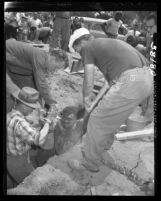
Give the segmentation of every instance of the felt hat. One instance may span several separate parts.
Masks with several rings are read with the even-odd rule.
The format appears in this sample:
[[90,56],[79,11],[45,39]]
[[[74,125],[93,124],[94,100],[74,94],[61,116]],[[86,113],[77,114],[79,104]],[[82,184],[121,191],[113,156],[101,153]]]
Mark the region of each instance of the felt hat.
[[24,104],[30,107],[35,109],[37,108],[41,108],[41,106],[39,102],[38,103],[39,97],[39,92],[33,88],[29,87],[23,87],[21,90],[15,91],[12,95],[18,100]]
[[76,30],[75,30],[73,34],[72,34],[70,38],[68,48],[69,46],[69,51],[71,52],[75,52],[74,48],[73,50],[73,45],[76,40],[82,36],[88,34],[90,34],[89,30],[85,28],[80,28]]

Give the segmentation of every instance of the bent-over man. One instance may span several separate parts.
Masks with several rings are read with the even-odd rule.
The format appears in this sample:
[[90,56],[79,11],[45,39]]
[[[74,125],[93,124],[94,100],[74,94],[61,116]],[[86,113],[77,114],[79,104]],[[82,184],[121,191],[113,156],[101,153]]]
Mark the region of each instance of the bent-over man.
[[[79,34],[77,32],[73,34],[73,43],[72,45],[75,50],[80,53],[84,66],[84,73],[85,71],[83,86],[84,105],[88,113],[104,92],[105,94],[95,109],[91,112],[88,123],[85,141],[83,158],[81,162],[75,161],[69,161],[70,166],[75,169],[82,170],[87,169],[94,172],[99,171],[99,167],[103,164],[108,164],[112,161],[107,156],[107,152],[104,151],[110,149],[114,141],[114,136],[117,130],[128,118],[135,108],[137,106],[145,99],[153,93],[153,76],[147,64],[146,58],[130,45],[123,41],[106,38],[93,39],[90,34],[86,34],[86,32]],[[105,93],[108,88],[107,83],[102,88],[93,102],[92,101],[92,92],[94,84],[94,70],[96,65],[104,75],[104,76],[110,85],[109,92]]]

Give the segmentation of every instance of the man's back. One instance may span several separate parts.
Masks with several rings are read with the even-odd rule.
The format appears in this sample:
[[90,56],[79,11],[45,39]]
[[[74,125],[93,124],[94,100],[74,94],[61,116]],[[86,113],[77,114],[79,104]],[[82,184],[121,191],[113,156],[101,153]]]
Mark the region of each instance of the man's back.
[[40,92],[40,94],[44,99],[47,104],[51,104],[52,101],[53,103],[53,97],[51,93],[51,91],[47,82],[45,78],[47,71],[48,71],[50,66],[55,67],[54,64],[52,66],[48,58],[48,56],[47,52],[35,47],[33,47],[28,44],[14,40],[9,40],[7,41],[6,42],[6,68],[8,71],[9,75],[14,83],[19,87],[21,88],[25,86],[29,86],[36,89]]
[[134,67],[142,67],[142,63],[140,59],[140,56],[145,63],[145,58],[134,48],[125,42],[120,40],[114,39],[99,38],[92,41],[90,41],[82,50],[81,55],[85,64],[94,64],[101,70],[108,80],[112,80],[119,76],[122,72],[128,69],[130,69]]
[[18,41],[10,39],[6,41],[6,64],[10,71],[23,75],[32,75],[33,73],[33,68],[35,68],[38,70],[40,70],[45,64],[46,52],[43,51],[37,48],[33,47],[28,44]]

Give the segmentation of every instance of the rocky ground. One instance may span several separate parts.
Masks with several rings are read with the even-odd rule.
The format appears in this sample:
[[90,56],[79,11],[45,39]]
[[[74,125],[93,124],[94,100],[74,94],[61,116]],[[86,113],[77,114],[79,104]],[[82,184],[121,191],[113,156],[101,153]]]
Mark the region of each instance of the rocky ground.
[[[49,159],[46,165],[38,168],[19,185],[16,188],[8,190],[8,194],[14,194],[19,195],[23,194],[28,195],[117,195],[153,195],[154,193],[153,185],[151,182],[151,191],[145,191],[146,185],[143,184],[150,182],[154,179],[154,141],[147,141],[141,140],[119,141],[115,140],[114,144],[108,154],[113,157],[116,167],[110,168],[106,166],[102,166],[100,172],[93,174],[86,172],[82,175],[73,172],[67,164],[67,160],[74,159],[80,160],[81,156],[81,150],[82,144],[79,143],[73,147],[67,152],[59,156],[54,156]],[[77,74],[72,75],[67,73],[62,70],[59,70],[53,75],[47,78],[47,79],[50,84],[53,95],[58,104],[58,108],[60,112],[65,107],[71,105],[76,105],[81,102],[82,98],[81,94],[82,88],[83,75]],[[97,73],[97,78],[100,77]]]

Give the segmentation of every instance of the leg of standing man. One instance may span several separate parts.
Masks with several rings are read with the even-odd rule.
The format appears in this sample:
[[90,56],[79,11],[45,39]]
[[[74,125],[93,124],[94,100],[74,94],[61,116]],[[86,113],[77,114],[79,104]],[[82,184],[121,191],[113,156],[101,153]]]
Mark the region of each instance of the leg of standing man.
[[114,139],[114,135],[119,127],[127,120],[128,116],[132,113],[135,108],[140,102],[151,94],[153,90],[153,77],[149,69],[145,68],[138,68],[133,70],[129,70],[129,73],[124,73],[118,80],[116,84],[112,86],[108,92],[100,102],[98,106],[93,112],[90,117],[87,129],[87,135],[85,141],[85,145],[84,149],[85,157],[91,161],[98,166],[102,163],[102,155],[105,149],[110,149],[113,143]]
[[108,165],[114,162],[103,154],[106,154],[105,150],[109,150],[114,142],[114,135],[120,127],[128,118],[135,108],[137,106],[147,97],[153,93],[153,76],[148,68],[144,67],[145,68],[137,68],[126,71],[118,78],[115,84],[111,86],[110,90],[107,93],[99,103],[98,105],[91,114],[89,120],[87,128],[87,132],[84,144],[83,157],[82,163],[80,165],[72,163],[70,165],[74,168],[79,170],[85,168],[89,170],[94,172],[99,171],[99,167],[104,164]]

